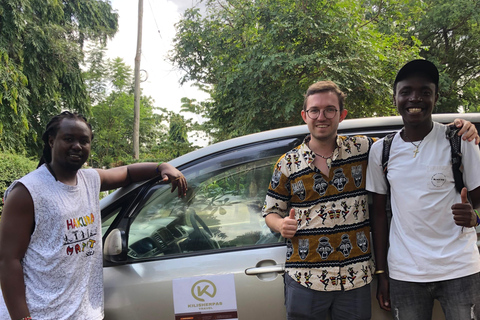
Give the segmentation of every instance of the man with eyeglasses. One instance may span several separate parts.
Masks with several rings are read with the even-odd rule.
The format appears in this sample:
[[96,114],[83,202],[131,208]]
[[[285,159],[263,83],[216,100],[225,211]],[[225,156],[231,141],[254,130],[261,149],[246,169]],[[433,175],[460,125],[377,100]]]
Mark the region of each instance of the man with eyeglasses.
[[[267,225],[275,232],[279,232],[287,241],[287,254],[285,266],[285,301],[288,320],[326,319],[327,314],[331,313],[332,319],[371,319],[370,283],[375,272],[371,252],[367,192],[365,188],[365,180],[369,150],[374,140],[365,136],[337,136],[338,125],[348,116],[344,106],[345,94],[332,81],[320,81],[310,86],[307,90],[301,115],[310,132],[301,145],[283,155],[277,162],[267,194],[263,212]],[[469,126],[465,125],[461,133],[465,132]]]

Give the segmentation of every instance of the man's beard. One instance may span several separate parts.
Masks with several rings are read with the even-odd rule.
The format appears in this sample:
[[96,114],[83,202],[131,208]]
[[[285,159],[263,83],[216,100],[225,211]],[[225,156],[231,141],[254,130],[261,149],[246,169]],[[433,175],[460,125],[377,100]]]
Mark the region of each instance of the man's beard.
[[81,169],[85,163],[87,159],[82,159],[82,161],[80,162],[73,162],[75,163],[69,162],[65,162],[64,165],[65,168],[72,171],[77,171]]

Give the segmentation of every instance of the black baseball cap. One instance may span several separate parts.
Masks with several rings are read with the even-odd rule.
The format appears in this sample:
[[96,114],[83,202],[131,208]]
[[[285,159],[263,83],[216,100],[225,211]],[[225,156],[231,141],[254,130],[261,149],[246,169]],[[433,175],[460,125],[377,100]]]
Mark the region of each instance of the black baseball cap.
[[439,73],[437,67],[431,62],[427,60],[421,59],[416,59],[418,60],[413,60],[404,65],[398,72],[395,79],[394,86],[395,90],[397,83],[401,81],[414,74],[422,74],[427,76],[436,86],[438,89],[439,79]]

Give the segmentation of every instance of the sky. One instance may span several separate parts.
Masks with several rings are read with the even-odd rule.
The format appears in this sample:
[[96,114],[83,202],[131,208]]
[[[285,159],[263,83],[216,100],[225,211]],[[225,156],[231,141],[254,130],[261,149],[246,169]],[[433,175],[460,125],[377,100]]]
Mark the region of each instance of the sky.
[[[147,81],[141,83],[141,88],[144,95],[152,97],[155,101],[155,106],[163,108],[179,113],[182,97],[194,98],[200,101],[207,99],[209,95],[188,84],[180,85],[179,80],[182,75],[181,71],[175,69],[166,59],[169,50],[173,48],[173,39],[175,35],[175,23],[180,20],[185,9],[195,6],[198,0],[143,0],[142,52],[140,69],[145,70],[148,75]],[[110,0],[112,7],[119,15],[119,30],[113,39],[107,43],[107,57],[112,58],[120,57],[134,70],[137,45],[138,13],[138,0]],[[197,116],[192,114],[184,115],[197,121],[202,120]]]

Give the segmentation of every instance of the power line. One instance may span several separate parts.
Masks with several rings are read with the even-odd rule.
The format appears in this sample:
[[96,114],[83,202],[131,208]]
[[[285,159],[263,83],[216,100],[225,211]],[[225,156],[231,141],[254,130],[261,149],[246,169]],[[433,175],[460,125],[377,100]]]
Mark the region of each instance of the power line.
[[162,39],[160,30],[157,23],[153,9],[151,5],[150,0],[148,0],[149,5],[151,10],[152,15],[156,25],[158,33],[160,37],[160,39]]

